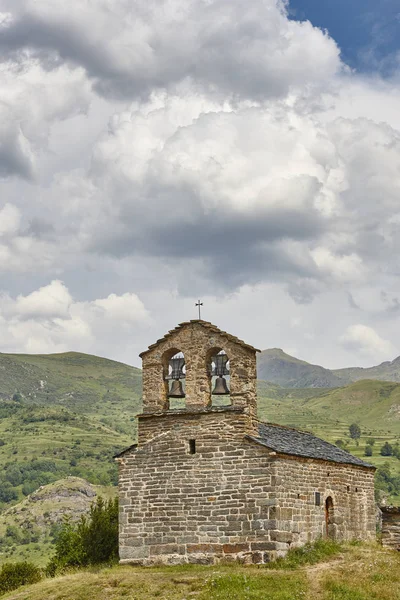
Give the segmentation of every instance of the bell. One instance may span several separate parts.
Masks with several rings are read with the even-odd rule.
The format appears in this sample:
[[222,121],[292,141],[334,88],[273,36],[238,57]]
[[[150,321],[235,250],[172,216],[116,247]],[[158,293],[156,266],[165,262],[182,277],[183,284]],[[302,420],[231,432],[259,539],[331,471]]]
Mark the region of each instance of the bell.
[[185,396],[181,380],[175,379],[172,382],[170,390],[168,396],[170,398],[184,398]]
[[214,390],[212,392],[213,395],[228,395],[230,394],[225,377],[219,376],[216,379]]

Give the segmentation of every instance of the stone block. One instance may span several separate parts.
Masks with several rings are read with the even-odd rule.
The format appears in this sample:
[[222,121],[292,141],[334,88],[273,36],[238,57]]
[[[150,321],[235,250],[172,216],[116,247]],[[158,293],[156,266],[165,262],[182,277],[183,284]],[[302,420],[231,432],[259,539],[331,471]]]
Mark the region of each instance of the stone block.
[[245,543],[239,543],[235,544],[224,544],[223,547],[223,552],[226,554],[235,554],[243,552],[248,552],[250,548],[249,549],[249,544]]

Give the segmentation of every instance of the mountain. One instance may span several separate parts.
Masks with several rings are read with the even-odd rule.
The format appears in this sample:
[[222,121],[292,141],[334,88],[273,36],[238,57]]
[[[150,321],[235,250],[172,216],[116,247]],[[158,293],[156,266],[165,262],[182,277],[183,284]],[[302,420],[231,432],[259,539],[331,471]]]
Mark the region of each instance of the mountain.
[[275,348],[262,351],[257,358],[257,370],[259,379],[269,381],[286,387],[303,388],[323,388],[336,387],[344,385],[343,380],[333,372],[320,366],[311,364],[286,354],[282,349]]
[[332,370],[300,360],[287,354],[282,349],[274,348],[262,351],[258,356],[257,361],[258,378],[273,383],[290,388],[327,388],[340,387],[356,381],[367,379],[400,382],[400,356],[393,360],[384,362],[379,365],[368,368],[354,367]]
[[359,367],[339,369],[332,371],[335,374],[346,383],[353,381],[358,381],[364,379],[370,379],[400,382],[400,356],[392,361],[388,361],[384,362],[379,365],[368,368],[359,368]]

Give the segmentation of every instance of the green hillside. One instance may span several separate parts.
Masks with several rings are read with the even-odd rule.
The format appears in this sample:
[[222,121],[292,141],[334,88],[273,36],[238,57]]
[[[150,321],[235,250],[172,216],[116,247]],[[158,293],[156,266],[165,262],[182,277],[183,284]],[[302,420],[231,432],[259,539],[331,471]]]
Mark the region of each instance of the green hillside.
[[[0,354],[0,508],[19,501],[39,487],[69,476],[83,477],[92,484],[103,485],[115,484],[117,480],[116,467],[112,458],[114,453],[132,443],[136,439],[135,416],[140,409],[141,370],[111,360],[79,353],[70,352],[51,355],[22,355]],[[378,451],[385,441],[395,444],[400,435],[400,385],[396,383],[372,381],[362,381],[338,389],[316,388],[287,388],[259,380],[259,414],[262,419],[307,429],[332,442],[341,439],[347,444],[347,448],[358,456],[363,456],[366,437],[373,437],[376,441],[370,461],[379,466],[388,460],[395,473],[399,471],[400,461],[392,457],[382,457]],[[348,437],[348,427],[354,421],[361,426],[363,434],[358,446]],[[277,351],[270,352],[292,364],[304,366],[308,364]]]
[[40,486],[70,475],[83,477],[93,484],[114,485],[117,479],[116,466],[112,458],[113,454],[131,443],[136,436],[134,415],[139,411],[141,391],[141,370],[113,361],[89,355],[71,352],[53,355],[20,355],[0,354],[0,507],[21,499]]
[[52,545],[65,516],[75,521],[89,510],[91,504],[99,494],[104,498],[114,497],[117,492],[117,487],[95,486],[80,478],[74,477],[69,477],[41,487],[19,503],[3,511],[0,515],[0,563],[15,561],[29,560],[41,567],[45,567],[53,550]]

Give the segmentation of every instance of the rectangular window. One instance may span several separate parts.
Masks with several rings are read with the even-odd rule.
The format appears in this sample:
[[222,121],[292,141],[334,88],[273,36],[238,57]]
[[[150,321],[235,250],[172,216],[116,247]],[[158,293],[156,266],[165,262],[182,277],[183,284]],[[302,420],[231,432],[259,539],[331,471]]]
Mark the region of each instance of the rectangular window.
[[194,439],[190,439],[189,442],[189,454],[195,454],[196,452],[196,440]]
[[321,504],[321,496],[320,492],[315,492],[315,504],[316,506],[320,506]]

